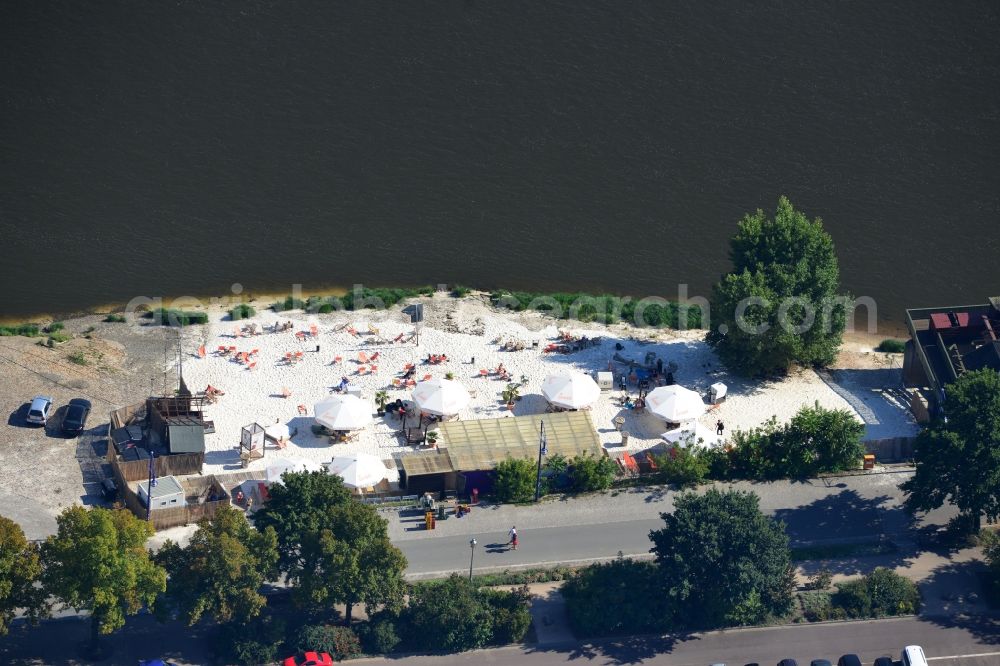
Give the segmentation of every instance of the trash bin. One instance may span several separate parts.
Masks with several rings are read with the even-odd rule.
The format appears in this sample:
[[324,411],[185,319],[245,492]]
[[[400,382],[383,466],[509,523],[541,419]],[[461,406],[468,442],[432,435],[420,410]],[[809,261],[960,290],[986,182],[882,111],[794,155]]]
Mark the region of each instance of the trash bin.
[[621,432],[622,438],[622,442],[621,444],[623,447],[627,446],[629,437],[630,437],[630,433],[627,431],[623,431]]
[[426,511],[425,514],[425,529],[430,530],[434,529],[435,521],[434,515],[433,511]]
[[437,518],[443,521],[446,517],[446,511],[444,506],[443,505],[439,505],[438,509]]
[[874,469],[875,463],[875,454],[865,454],[863,457],[863,469],[868,470]]

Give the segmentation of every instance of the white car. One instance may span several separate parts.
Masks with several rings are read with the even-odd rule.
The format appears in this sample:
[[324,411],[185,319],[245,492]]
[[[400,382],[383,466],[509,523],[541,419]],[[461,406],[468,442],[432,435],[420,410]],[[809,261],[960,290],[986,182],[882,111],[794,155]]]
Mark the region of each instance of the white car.
[[922,648],[919,646],[907,646],[902,650],[901,657],[902,666],[929,666]]
[[52,404],[52,398],[45,396],[37,396],[32,399],[26,419],[28,423],[45,426],[47,421]]

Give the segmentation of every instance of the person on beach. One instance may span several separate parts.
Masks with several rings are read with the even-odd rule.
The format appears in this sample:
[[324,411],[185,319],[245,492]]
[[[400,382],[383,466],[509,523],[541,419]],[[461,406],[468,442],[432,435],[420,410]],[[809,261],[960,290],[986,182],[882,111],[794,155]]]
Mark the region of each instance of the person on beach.
[[716,426],[717,435],[722,437],[724,430],[724,425],[722,421],[718,419]]

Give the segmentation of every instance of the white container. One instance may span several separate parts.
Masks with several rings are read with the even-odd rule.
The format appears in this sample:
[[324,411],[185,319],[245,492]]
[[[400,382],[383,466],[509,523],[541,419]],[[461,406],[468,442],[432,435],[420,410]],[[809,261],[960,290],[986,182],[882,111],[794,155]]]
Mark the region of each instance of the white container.
[[597,376],[596,381],[599,387],[603,391],[608,391],[613,390],[614,379],[613,372],[601,371],[596,373]]
[[714,404],[718,404],[725,400],[727,393],[727,386],[723,383],[715,383],[710,386],[710,401]]

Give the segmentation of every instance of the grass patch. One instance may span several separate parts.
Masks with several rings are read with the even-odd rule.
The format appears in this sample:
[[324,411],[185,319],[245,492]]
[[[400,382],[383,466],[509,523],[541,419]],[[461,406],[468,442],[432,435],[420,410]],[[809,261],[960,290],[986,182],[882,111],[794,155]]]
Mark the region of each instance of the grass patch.
[[471,292],[471,288],[461,285],[455,285],[451,291],[451,295],[456,298],[461,298],[467,295]]
[[17,325],[0,326],[0,336],[13,336],[36,337],[41,333],[41,327],[37,324],[15,324]]
[[103,321],[110,323],[126,323],[126,317],[122,314],[114,313],[110,313],[106,315]]
[[82,366],[86,366],[90,364],[90,362],[86,355],[81,351],[77,351],[68,355],[68,360],[72,363]]
[[230,310],[229,313],[232,320],[240,320],[252,318],[257,314],[255,308],[248,304],[239,304]]
[[883,339],[876,348],[877,351],[887,353],[904,353],[905,349],[905,341],[894,339]]
[[152,319],[154,324],[165,326],[185,326],[199,324],[204,324],[208,322],[208,314],[204,312],[192,311],[186,311],[164,308],[159,308],[150,311],[144,314],[145,318]]
[[50,334],[58,332],[64,330],[64,323],[59,321],[55,321],[50,324],[44,328],[44,332]]
[[814,560],[839,559],[874,556],[894,553],[898,551],[898,547],[891,540],[871,543],[836,544],[817,546],[800,547],[791,549],[791,558],[793,562]]
[[[476,586],[482,587],[517,586],[527,584],[569,580],[575,576],[582,567],[557,566],[550,568],[530,568],[522,570],[504,570],[500,572],[474,575],[472,580]],[[412,588],[424,585],[437,585],[446,578],[416,581],[411,584]]]
[[341,296],[313,296],[303,299],[290,296],[271,304],[270,308],[276,312],[292,310],[303,310],[309,313],[322,314],[343,310],[380,309],[393,306],[401,301],[423,295],[433,294],[433,287],[417,288],[381,288],[373,289],[365,288],[358,291],[351,291]]
[[73,337],[71,335],[61,330],[57,330],[52,332],[48,336],[48,341],[52,343],[62,343],[67,341]]

